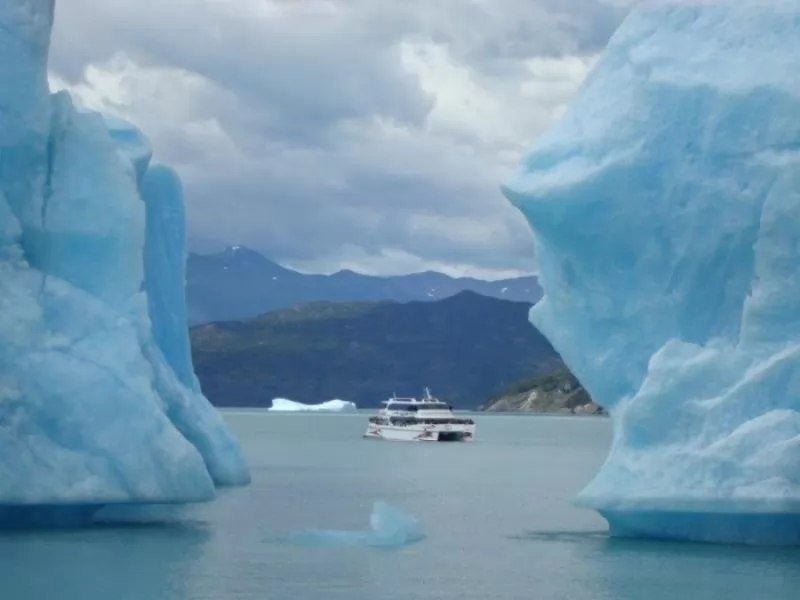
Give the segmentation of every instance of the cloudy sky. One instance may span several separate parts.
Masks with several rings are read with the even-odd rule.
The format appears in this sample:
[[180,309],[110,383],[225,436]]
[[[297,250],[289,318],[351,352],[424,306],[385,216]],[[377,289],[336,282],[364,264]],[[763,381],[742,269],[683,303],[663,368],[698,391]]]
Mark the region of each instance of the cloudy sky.
[[59,0],[49,69],[54,87],[67,87],[85,104],[133,120],[151,138],[157,160],[173,165],[184,179],[191,249],[208,252],[229,244],[244,244],[296,269],[327,272],[343,267],[370,273],[401,273],[428,269],[493,278],[532,270],[531,236],[522,217],[500,196],[499,185],[529,143],[559,115],[623,17],[630,0],[102,0]]

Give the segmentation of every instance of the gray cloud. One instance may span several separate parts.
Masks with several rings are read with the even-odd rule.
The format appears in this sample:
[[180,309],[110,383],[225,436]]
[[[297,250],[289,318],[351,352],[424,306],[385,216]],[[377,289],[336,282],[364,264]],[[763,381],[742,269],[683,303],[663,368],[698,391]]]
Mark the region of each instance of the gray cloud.
[[186,189],[191,239],[206,246],[211,242],[248,244],[279,260],[308,269],[346,266],[376,271],[437,267],[481,273],[531,269],[531,236],[522,218],[499,194],[498,184],[528,143],[553,120],[584,76],[592,55],[600,51],[628,9],[605,0],[385,0],[242,0],[232,3],[191,0],[64,0],[58,4],[51,56],[51,74],[86,104],[132,119],[151,137],[158,158],[178,168]]

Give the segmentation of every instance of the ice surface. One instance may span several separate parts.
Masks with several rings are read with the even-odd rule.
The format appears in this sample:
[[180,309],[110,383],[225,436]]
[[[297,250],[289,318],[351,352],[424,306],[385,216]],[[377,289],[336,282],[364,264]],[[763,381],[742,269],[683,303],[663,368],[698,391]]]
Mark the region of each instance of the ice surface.
[[611,410],[616,432],[604,467],[577,500],[607,516],[614,534],[760,543],[800,543],[800,142],[800,3],[792,0],[740,0],[736,2],[656,1],[636,9],[613,37],[606,52],[561,120],[536,143],[516,173],[507,181],[503,192],[524,214],[533,228],[545,297],[531,312],[532,322],[545,333],[595,399]]
[[355,403],[338,399],[335,399],[317,404],[306,404],[282,398],[276,398],[272,400],[272,406],[267,410],[277,412],[346,412],[358,410]]
[[370,529],[365,531],[353,530],[310,530],[291,535],[287,540],[292,544],[308,546],[357,546],[398,547],[407,545],[421,541],[425,537],[418,523],[414,518],[382,501],[378,501],[374,504],[370,517]]
[[176,175],[164,167],[150,166],[150,146],[142,134],[126,122],[75,109],[67,93],[50,95],[47,86],[47,54],[53,14],[53,1],[9,0],[0,7],[0,337],[0,484],[0,524],[7,520],[40,522],[81,520],[105,503],[205,501],[214,498],[214,486],[245,484],[250,475],[238,446],[216,410],[203,397],[191,368],[183,291],[184,229],[182,193]]

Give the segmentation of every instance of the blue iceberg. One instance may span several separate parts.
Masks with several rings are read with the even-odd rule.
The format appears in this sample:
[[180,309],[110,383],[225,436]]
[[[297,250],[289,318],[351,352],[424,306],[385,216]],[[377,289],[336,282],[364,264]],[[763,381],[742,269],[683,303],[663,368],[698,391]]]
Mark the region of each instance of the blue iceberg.
[[576,501],[605,515],[613,535],[767,544],[800,544],[800,141],[800,4],[793,0],[657,1],[642,5],[627,18],[562,119],[538,140],[502,191],[523,212],[534,231],[544,299],[531,310],[531,321],[548,337],[594,398],[611,411],[615,429],[611,450],[602,469]]
[[246,485],[250,477],[241,451],[218,413],[203,396],[192,369],[184,296],[184,221],[181,183],[168,167],[150,165],[151,151],[147,139],[129,123],[76,109],[67,93],[49,94],[47,78],[47,57],[54,10],[54,0],[13,0],[0,10],[0,313],[0,523],[79,521],[89,518],[98,507],[111,503],[174,503],[212,500],[217,486]]
[[396,548],[412,544],[421,541],[425,537],[418,523],[414,518],[382,501],[374,502],[370,518],[370,530],[322,530],[316,529],[299,532],[288,537],[286,541],[294,545],[307,546],[349,546],[366,546],[390,548]]

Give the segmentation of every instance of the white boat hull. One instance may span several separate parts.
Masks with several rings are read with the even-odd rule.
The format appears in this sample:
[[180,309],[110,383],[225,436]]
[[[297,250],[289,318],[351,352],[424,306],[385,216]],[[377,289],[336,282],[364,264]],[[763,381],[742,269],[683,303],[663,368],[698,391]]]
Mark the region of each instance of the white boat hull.
[[475,425],[395,425],[370,423],[363,437],[368,438],[384,439],[391,441],[410,441],[421,442],[456,441],[469,442],[474,441]]

